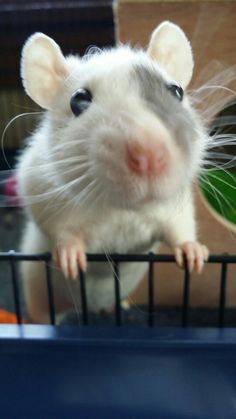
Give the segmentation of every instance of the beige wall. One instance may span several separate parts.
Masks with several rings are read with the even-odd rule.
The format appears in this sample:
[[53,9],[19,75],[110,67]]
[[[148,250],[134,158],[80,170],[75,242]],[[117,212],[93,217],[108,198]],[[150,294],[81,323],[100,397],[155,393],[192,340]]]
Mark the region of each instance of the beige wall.
[[147,45],[151,31],[163,20],[170,20],[175,22],[180,25],[187,34],[192,44],[194,52],[196,65],[196,75],[213,59],[227,64],[228,65],[236,64],[234,55],[236,36],[236,2],[234,1],[183,1],[149,1],[121,0],[118,4],[118,17],[117,21],[118,25],[117,34],[118,39],[124,42],[129,41],[134,45],[138,44],[143,46]]

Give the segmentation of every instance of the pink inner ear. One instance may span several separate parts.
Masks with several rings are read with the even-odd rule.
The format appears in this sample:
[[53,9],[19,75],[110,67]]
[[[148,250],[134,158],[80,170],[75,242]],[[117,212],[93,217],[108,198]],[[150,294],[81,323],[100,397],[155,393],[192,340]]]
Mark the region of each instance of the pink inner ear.
[[185,89],[191,80],[194,65],[191,46],[184,32],[176,25],[169,22],[164,22],[153,32],[147,52],[150,57],[158,62],[173,80],[177,81]]
[[60,88],[60,86],[63,81],[69,74],[67,67],[67,63],[59,47],[52,39],[41,33],[38,33],[34,35],[27,41],[22,53],[22,76],[24,85],[27,92],[32,99],[43,108],[49,109],[53,99]]
[[60,55],[56,57],[54,66],[55,70],[55,74],[61,78],[65,78],[68,77],[69,73],[69,70],[68,70],[66,61],[63,55]]

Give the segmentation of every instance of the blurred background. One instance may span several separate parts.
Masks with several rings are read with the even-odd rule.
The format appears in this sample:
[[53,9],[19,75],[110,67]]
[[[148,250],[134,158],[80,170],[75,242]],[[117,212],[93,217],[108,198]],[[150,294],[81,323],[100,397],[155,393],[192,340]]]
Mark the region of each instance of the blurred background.
[[[221,132],[235,134],[235,116],[236,110],[234,102],[235,77],[236,11],[236,3],[232,1],[196,0],[191,1],[127,0],[114,1],[110,0],[65,1],[51,0],[0,0],[0,124],[1,141],[0,160],[1,191],[0,214],[0,252],[18,248],[24,220],[22,211],[14,200],[14,180],[10,180],[6,185],[5,179],[9,179],[20,149],[36,125],[39,117],[37,113],[40,109],[25,95],[21,84],[19,67],[21,48],[28,36],[37,31],[41,31],[53,38],[61,47],[64,54],[75,53],[82,54],[91,46],[105,47],[115,45],[116,41],[127,42],[135,46],[146,46],[153,29],[163,20],[170,20],[181,26],[192,43],[196,65],[193,82],[190,87],[190,92],[201,113],[210,110],[204,116],[212,132],[218,132],[218,119],[212,117],[213,113],[220,114],[224,122]],[[221,171],[214,172],[209,182],[214,183],[217,175],[216,188],[220,191],[216,199],[212,199],[212,192],[196,186],[196,198],[199,223],[199,234],[202,242],[208,245],[212,253],[236,253],[236,227],[235,209],[236,205],[235,170],[231,168],[229,177],[220,179],[226,175]],[[220,283],[218,266],[207,266],[203,275],[192,279],[190,300],[193,307],[213,308],[218,304]],[[158,283],[155,292],[156,303],[161,307],[168,305],[175,307],[181,305],[182,291],[182,273],[173,266],[164,266],[155,270]],[[0,308],[14,310],[9,280],[10,274],[8,265],[3,263],[0,267]],[[234,308],[236,301],[236,272],[234,267],[230,267],[226,294],[227,306]],[[145,306],[147,299],[147,280],[142,283],[131,297],[133,305]],[[235,157],[235,146],[230,146],[219,150]],[[226,83],[231,90],[223,94],[216,86]],[[207,83],[210,87],[199,91],[198,87]],[[236,323],[235,311],[231,320]],[[160,251],[169,253],[169,249],[164,248]],[[171,315],[174,319],[176,313],[175,308]],[[230,205],[224,205],[228,199]]]
[[[17,250],[19,246],[21,234],[24,223],[24,215],[22,210],[14,204],[14,180],[11,176],[11,171],[14,167],[20,150],[24,147],[25,140],[31,133],[39,121],[39,116],[37,112],[42,110],[24,93],[20,77],[20,58],[22,47],[27,38],[35,32],[42,32],[53,38],[61,47],[64,54],[76,53],[83,55],[89,46],[94,45],[101,47],[106,47],[114,45],[115,39],[114,21],[112,4],[112,0],[75,1],[41,0],[0,0],[0,125],[1,144],[0,161],[0,251]],[[1,262],[0,267],[0,307],[14,312],[14,305],[12,295],[12,287],[10,279],[10,268],[7,263]]]

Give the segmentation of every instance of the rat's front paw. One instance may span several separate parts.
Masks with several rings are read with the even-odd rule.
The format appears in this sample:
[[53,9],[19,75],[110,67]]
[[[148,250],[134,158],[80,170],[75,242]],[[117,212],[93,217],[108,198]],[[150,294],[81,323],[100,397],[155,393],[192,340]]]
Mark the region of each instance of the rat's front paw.
[[87,266],[87,262],[85,250],[85,247],[82,241],[78,239],[74,239],[69,242],[65,244],[59,244],[56,248],[54,255],[54,259],[56,262],[57,266],[61,268],[65,277],[75,279],[78,277],[78,264],[82,271],[86,271]]
[[184,255],[186,258],[189,272],[196,271],[194,272],[201,273],[204,266],[204,262],[208,260],[209,255],[209,251],[207,247],[198,242],[186,242],[181,245],[177,247],[174,249],[175,257],[177,264],[181,267],[183,267],[184,263]]

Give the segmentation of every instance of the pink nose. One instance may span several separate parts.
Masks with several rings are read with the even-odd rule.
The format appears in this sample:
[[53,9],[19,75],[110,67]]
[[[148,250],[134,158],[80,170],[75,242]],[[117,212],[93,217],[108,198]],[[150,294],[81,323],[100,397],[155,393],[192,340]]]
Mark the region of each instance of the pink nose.
[[166,147],[163,143],[156,143],[155,145],[145,144],[141,144],[135,141],[128,143],[127,150],[127,164],[130,170],[135,173],[141,176],[149,175],[158,175],[162,173],[165,169],[167,165],[168,161],[168,153]]

